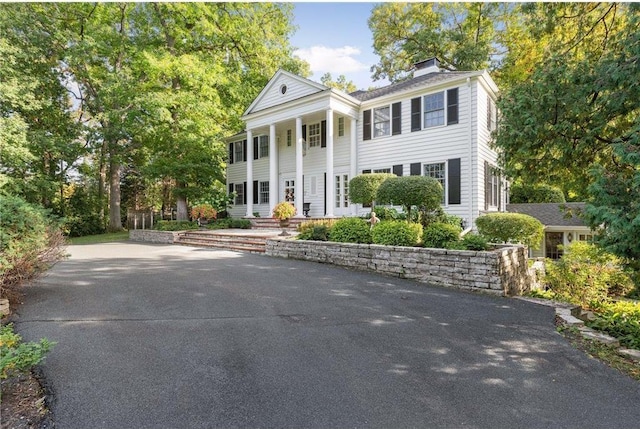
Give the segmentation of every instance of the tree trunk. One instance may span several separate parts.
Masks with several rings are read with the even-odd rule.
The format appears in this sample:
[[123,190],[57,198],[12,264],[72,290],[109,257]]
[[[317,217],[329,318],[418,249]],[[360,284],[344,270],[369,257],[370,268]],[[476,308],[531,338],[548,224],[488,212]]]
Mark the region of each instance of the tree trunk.
[[177,210],[177,220],[180,221],[188,221],[189,219],[187,207],[187,202],[186,197],[182,196],[177,196],[176,198]]
[[107,174],[106,161],[106,142],[103,143],[100,150],[99,168],[98,175],[98,189],[99,213],[98,213],[101,224],[101,228],[105,226],[105,201],[106,179]]
[[120,231],[123,229],[121,219],[120,201],[121,197],[120,184],[120,179],[121,167],[115,156],[111,153],[109,164],[109,179],[110,183],[109,190],[110,188],[109,197],[109,221],[108,232],[114,232]]

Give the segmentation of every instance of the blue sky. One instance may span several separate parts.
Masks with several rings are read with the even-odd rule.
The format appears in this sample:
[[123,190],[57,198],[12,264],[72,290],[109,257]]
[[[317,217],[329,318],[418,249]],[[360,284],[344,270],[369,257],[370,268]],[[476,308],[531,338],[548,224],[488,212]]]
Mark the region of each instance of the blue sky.
[[372,86],[383,86],[389,83],[385,80],[373,82],[371,76],[370,67],[378,62],[378,56],[373,53],[373,41],[372,34],[367,24],[372,9],[376,3],[350,3],[332,2],[314,3],[296,2],[294,10],[294,23],[298,28],[291,38],[291,43],[296,49],[295,54],[310,63],[312,74],[311,79],[319,82],[321,76],[329,71],[334,79],[343,74],[355,83],[358,89],[366,89]]

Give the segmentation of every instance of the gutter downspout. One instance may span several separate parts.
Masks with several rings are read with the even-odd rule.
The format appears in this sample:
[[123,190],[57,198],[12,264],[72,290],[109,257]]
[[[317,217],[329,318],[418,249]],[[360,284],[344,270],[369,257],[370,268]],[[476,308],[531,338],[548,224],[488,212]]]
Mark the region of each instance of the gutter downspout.
[[467,225],[469,229],[473,229],[474,225],[474,205],[476,202],[475,190],[474,185],[475,182],[473,174],[474,170],[473,155],[473,149],[472,128],[473,124],[472,113],[472,86],[470,76],[466,80],[469,93],[468,112],[468,130],[469,152],[469,176],[470,188],[469,221]]

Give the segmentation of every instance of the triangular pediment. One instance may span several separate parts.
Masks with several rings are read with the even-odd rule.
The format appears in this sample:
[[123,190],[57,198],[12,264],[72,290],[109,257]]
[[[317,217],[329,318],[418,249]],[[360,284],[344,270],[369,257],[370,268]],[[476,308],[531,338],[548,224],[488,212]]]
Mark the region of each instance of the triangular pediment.
[[323,85],[283,70],[278,70],[244,113],[244,116],[275,106],[288,103],[294,100],[330,89]]

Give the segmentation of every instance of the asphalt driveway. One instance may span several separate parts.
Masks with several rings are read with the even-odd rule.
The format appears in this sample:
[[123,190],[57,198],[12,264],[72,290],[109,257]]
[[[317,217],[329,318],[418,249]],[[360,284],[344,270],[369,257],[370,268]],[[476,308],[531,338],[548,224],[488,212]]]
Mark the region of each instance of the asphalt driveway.
[[553,328],[553,309],[511,299],[474,294],[317,264],[221,250],[133,243],[70,246],[71,259],[58,264],[40,283],[30,287],[16,322],[17,330],[29,341],[45,336],[57,343],[42,368],[56,398],[52,406],[56,428],[212,428],[216,427],[323,428],[422,428],[441,427],[516,428],[640,428],[640,384],[573,349]]

